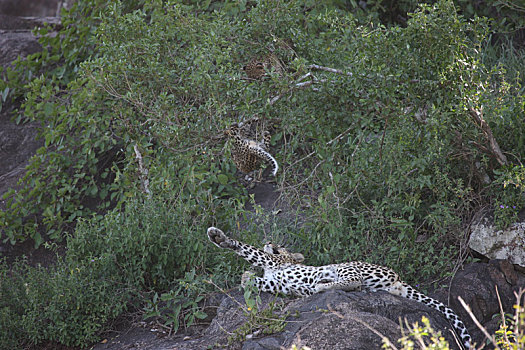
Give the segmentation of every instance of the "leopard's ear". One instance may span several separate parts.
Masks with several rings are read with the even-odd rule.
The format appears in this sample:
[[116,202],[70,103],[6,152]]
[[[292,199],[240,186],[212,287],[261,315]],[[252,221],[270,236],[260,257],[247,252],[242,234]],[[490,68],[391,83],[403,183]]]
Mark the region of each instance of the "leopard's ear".
[[293,258],[293,259],[300,263],[301,262],[305,261],[303,260],[305,259],[303,254],[299,253],[293,253],[291,254]]

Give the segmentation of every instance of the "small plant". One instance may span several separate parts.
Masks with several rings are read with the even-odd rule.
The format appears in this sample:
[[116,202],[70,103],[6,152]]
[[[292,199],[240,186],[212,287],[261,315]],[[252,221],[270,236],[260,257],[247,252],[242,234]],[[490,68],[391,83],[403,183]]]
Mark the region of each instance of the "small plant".
[[496,207],[494,213],[494,218],[496,226],[500,229],[508,228],[512,224],[518,222],[518,215],[519,209],[514,205],[510,206],[505,204],[500,204],[496,203]]
[[523,207],[525,207],[525,167],[521,165],[516,166],[509,166],[495,172],[497,177],[493,184],[498,190],[495,194],[496,199],[495,203],[494,218],[494,222],[499,229],[504,229],[513,223],[518,222],[518,214]]
[[277,311],[282,305],[278,303],[274,300],[270,302],[266,308],[260,309],[261,301],[258,290],[253,283],[253,279],[248,279],[244,286],[244,298],[246,305],[242,307],[247,320],[244,324],[234,331],[232,335],[228,337],[228,344],[244,341],[248,336],[252,336],[260,334],[271,334],[281,332],[286,325],[286,319],[289,314],[279,314]]
[[515,293],[516,299],[516,303],[514,306],[514,315],[501,315],[501,321],[499,329],[495,332],[495,344],[503,350],[521,350],[525,349],[525,306],[522,304],[525,293],[525,289],[521,289],[518,293]]
[[[442,336],[440,332],[436,332],[430,325],[429,318],[422,316],[422,326],[417,322],[412,325],[407,325],[408,331],[409,333],[398,340],[402,347],[402,350],[424,349],[443,350],[449,350],[450,348],[448,343]],[[385,349],[397,349],[390,344],[391,343],[385,341],[383,347]]]
[[169,328],[169,334],[176,333],[181,325],[185,328],[189,327],[194,324],[196,320],[206,319],[207,315],[198,304],[204,299],[205,291],[203,287],[204,281],[202,277],[196,276],[194,268],[191,271],[186,273],[183,279],[178,281],[178,286],[168,292],[160,294],[155,292],[152,300],[148,301],[144,309],[144,320],[155,316],[158,322],[165,328]]

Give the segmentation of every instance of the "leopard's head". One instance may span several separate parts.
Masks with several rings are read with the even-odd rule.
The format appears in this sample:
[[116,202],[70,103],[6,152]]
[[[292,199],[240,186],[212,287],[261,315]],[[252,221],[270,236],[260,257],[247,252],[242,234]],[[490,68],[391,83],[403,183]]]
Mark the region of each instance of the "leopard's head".
[[243,69],[249,79],[255,79],[253,80],[261,79],[266,73],[266,64],[261,60],[254,58],[248,64],[243,67]]
[[229,137],[232,138],[240,135],[241,125],[238,124],[240,123],[233,123],[229,128],[224,131],[224,134]]
[[299,253],[293,253],[289,252],[286,248],[282,247],[271,242],[267,242],[262,249],[267,253],[279,257],[285,262],[289,263],[298,264],[302,263],[305,259],[303,254]]

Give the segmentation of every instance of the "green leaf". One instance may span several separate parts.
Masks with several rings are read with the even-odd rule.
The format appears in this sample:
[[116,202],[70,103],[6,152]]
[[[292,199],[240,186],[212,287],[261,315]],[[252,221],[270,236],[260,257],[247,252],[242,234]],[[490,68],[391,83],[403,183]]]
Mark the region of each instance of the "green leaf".
[[200,319],[204,319],[208,316],[205,312],[198,310],[194,312],[194,314],[196,318]]
[[219,174],[217,177],[219,183],[223,185],[226,185],[228,182],[228,176],[223,174]]
[[54,105],[52,103],[46,102],[44,106],[44,115],[47,117],[51,116],[54,110]]

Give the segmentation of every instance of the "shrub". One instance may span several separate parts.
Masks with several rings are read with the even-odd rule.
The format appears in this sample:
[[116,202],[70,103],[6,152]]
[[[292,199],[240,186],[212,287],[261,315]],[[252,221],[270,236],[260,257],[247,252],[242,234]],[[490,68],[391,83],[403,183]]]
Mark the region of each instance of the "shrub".
[[99,339],[99,332],[110,321],[123,312],[126,308],[133,290],[126,288],[113,265],[106,259],[94,259],[88,263],[71,265],[60,263],[50,271],[40,268],[30,269],[25,277],[27,285],[26,290],[28,301],[21,324],[28,336],[29,340],[35,344],[50,340],[67,345],[84,346]]
[[83,221],[79,224],[74,236],[68,238],[68,257],[77,262],[83,261],[87,259],[110,259],[114,265],[117,273],[130,285],[143,290],[155,289],[160,291],[168,289],[177,279],[184,277],[184,272],[189,271],[193,268],[201,272],[206,263],[206,253],[208,246],[205,241],[206,221],[200,222],[197,217],[191,217],[187,207],[179,206],[167,206],[165,203],[151,199],[142,204],[137,201],[129,200],[124,211],[108,213],[101,222],[92,221]]
[[23,327],[20,327],[21,319],[24,312],[24,307],[28,301],[25,292],[24,280],[17,274],[10,274],[9,267],[4,258],[0,262],[0,349],[17,349],[21,346],[27,334],[21,331]]
[[125,286],[113,267],[107,260],[100,259],[91,261],[83,265],[79,264],[71,265],[60,261],[55,267],[47,269],[20,264],[11,269],[9,275],[3,270],[4,277],[0,286],[0,296],[2,301],[0,316],[2,324],[0,331],[2,348],[17,348],[46,341],[53,341],[72,346],[85,346],[98,339],[99,332],[107,323],[125,310],[134,291]]

